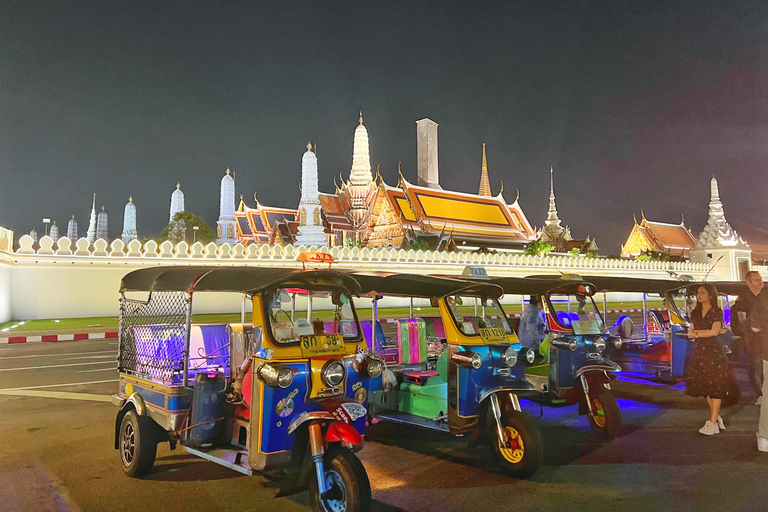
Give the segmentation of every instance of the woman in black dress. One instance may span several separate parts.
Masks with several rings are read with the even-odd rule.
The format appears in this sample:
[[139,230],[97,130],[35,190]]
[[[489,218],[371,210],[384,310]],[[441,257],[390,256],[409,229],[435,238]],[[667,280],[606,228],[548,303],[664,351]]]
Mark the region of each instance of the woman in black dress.
[[723,313],[717,302],[717,290],[712,284],[704,283],[697,288],[697,304],[690,316],[691,324],[687,335],[696,342],[695,350],[690,362],[686,378],[686,394],[696,397],[704,395],[710,408],[710,417],[699,431],[705,435],[715,435],[725,428],[720,413],[721,401],[727,394],[730,372],[727,359],[717,338],[723,326]]

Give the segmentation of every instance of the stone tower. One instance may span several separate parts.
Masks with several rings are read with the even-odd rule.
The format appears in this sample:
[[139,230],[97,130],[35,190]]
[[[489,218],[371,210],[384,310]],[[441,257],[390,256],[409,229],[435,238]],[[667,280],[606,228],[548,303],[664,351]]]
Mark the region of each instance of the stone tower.
[[307,149],[302,158],[302,179],[301,198],[298,210],[299,224],[296,245],[303,246],[327,246],[322,219],[322,212],[318,189],[318,167],[316,155],[311,151],[312,145],[308,142]]

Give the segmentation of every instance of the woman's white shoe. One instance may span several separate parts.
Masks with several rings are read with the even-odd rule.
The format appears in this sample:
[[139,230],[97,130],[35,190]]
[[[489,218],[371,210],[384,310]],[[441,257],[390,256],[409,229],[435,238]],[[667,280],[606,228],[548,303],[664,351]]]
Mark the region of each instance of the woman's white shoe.
[[709,436],[715,435],[720,433],[720,430],[717,424],[707,420],[704,425],[699,431],[701,434]]
[[723,420],[721,416],[718,416],[717,422],[719,430],[725,430],[726,428],[724,424]]

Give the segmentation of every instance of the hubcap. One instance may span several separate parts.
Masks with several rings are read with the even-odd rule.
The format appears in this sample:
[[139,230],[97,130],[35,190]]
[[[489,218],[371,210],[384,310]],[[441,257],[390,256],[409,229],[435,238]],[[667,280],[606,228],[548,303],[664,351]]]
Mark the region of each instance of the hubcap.
[[522,461],[524,454],[524,443],[519,433],[515,428],[508,426],[503,428],[504,443],[502,440],[498,440],[499,450],[504,459],[511,463],[516,464]]
[[599,399],[596,398],[592,400],[593,410],[593,414],[592,416],[596,426],[600,428],[604,428],[606,423],[605,412],[601,402]]
[[328,470],[325,473],[326,483],[330,490],[325,498],[321,498],[321,502],[323,507],[326,512],[345,512],[347,508],[346,492],[346,488],[340,475],[336,471]]
[[123,464],[127,467],[131,465],[134,459],[135,449],[135,432],[133,424],[131,422],[127,422],[124,427],[121,439],[121,452]]

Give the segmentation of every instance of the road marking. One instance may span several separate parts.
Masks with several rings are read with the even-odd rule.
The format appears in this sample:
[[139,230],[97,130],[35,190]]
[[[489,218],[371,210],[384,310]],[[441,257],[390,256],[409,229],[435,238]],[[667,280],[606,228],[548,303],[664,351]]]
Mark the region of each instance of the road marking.
[[102,369],[98,369],[79,371],[75,373],[86,373],[104,371],[113,371],[117,370],[117,367],[111,367],[109,368]]
[[[46,357],[69,356],[83,355],[100,354],[111,354],[115,355],[115,351],[100,351],[98,352],[70,353],[64,352],[65,353],[47,354],[37,354],[21,356],[12,356],[0,357],[0,360],[20,359],[29,358]],[[1,350],[14,350],[7,347],[7,349],[0,349]]]
[[18,389],[20,390],[0,390],[0,395],[13,396],[38,397],[77,400],[88,401],[107,402],[111,401],[111,395],[102,395],[83,393],[75,393],[51,391],[41,391]]
[[109,359],[113,361],[116,360],[116,353],[112,353],[108,355],[99,355],[83,356],[63,357],[58,361],[64,361],[88,359]]
[[11,388],[0,389],[0,392],[6,391],[10,391],[25,390],[46,388],[59,387],[79,385],[96,384],[105,383],[118,382],[120,379],[111,379],[109,380],[104,380],[83,382],[79,382],[58,384],[46,385]]
[[107,364],[111,363],[111,361],[97,361],[95,362],[74,363],[59,365],[51,365],[32,367],[6,368],[0,368],[0,372],[8,371],[25,370],[32,370],[52,368],[67,367],[84,365]]

